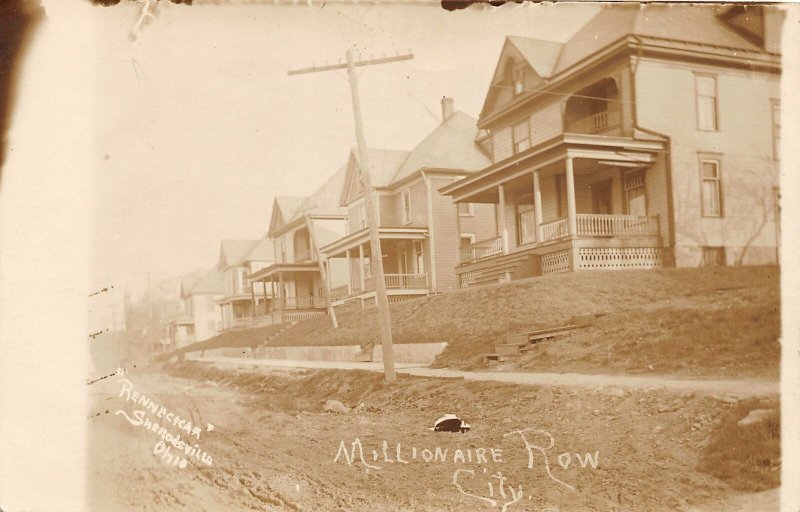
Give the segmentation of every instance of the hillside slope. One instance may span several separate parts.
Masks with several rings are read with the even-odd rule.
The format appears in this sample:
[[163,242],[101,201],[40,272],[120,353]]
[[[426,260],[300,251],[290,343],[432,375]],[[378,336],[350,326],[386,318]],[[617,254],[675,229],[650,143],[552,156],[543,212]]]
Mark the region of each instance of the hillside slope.
[[[778,267],[742,267],[573,273],[535,278],[412,300],[391,305],[394,342],[405,343],[446,341],[450,344],[434,365],[469,369],[483,366],[482,359],[505,334],[565,324],[575,315],[600,314],[597,323],[570,336],[539,344],[523,358],[498,368],[549,371],[664,373],[724,376],[749,375],[778,375],[779,362],[780,304]],[[375,308],[339,313],[339,329],[333,329],[327,317],[300,322],[273,340],[273,346],[361,344],[379,341]]]

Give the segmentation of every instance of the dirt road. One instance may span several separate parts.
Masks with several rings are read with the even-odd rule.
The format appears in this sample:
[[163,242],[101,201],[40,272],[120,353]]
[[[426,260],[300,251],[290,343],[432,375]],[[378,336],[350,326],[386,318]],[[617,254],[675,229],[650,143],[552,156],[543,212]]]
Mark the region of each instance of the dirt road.
[[[376,374],[262,368],[234,373],[207,368],[182,367],[172,372],[193,378],[185,379],[163,373],[133,373],[91,385],[96,416],[90,418],[89,497],[92,510],[258,510],[281,511],[321,510],[364,511],[524,511],[721,510],[720,504],[751,499],[695,468],[709,431],[725,404],[707,396],[651,391],[622,391],[613,395],[577,390],[513,386],[500,383],[402,377],[401,384],[388,388]],[[171,424],[167,430],[213,458],[210,466],[189,455],[186,468],[166,464],[164,451],[157,453],[159,436],[138,423],[137,410],[146,410],[142,417],[163,423],[176,415],[200,427],[196,436]],[[468,434],[435,433],[427,429],[439,415],[449,412],[461,413],[473,428]],[[337,414],[323,411],[324,400],[336,398],[354,409]],[[161,419],[143,404],[146,399],[165,409]],[[769,496],[758,510],[777,510],[777,500]]]

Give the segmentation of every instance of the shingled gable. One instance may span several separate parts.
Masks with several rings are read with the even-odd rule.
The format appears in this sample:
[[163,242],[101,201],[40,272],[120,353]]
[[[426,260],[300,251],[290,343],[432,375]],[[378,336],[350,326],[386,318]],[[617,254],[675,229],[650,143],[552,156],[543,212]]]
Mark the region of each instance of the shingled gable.
[[220,244],[220,257],[218,267],[221,271],[234,266],[239,265],[244,259],[253,247],[255,240],[240,240],[222,240]]
[[563,44],[557,42],[514,36],[507,36],[499,57],[480,116],[494,111],[497,106],[510,102],[513,98],[513,85],[509,72],[509,66],[523,66],[525,88],[528,90],[543,86],[552,74],[560,53],[563,48]]
[[271,236],[284,225],[290,222],[301,208],[303,204],[307,201],[307,197],[301,196],[276,196],[273,202],[273,205],[268,233]]
[[[386,188],[390,183],[394,174],[410,152],[400,150],[378,149],[369,149],[369,157],[373,168],[370,177],[373,188]],[[345,177],[339,204],[344,207],[359,197],[361,193],[360,180],[359,181],[357,149],[353,148],[349,154]]]

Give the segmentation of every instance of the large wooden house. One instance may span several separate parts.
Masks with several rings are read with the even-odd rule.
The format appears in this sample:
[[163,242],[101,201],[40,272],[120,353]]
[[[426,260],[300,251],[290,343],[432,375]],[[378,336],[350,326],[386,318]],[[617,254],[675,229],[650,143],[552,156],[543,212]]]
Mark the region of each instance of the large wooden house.
[[[491,162],[478,140],[480,134],[474,119],[460,111],[454,111],[452,99],[446,98],[442,101],[442,122],[411,151],[370,149],[371,179],[375,194],[379,220],[379,232],[387,292],[391,301],[458,289],[453,269],[458,262],[459,246],[496,234],[494,206],[482,204],[457,206],[451,198],[440,194],[438,189],[487,166]],[[360,164],[356,151],[351,150],[339,202],[347,210],[347,235],[321,248],[328,262],[345,261],[348,272],[346,283],[331,290],[334,306],[353,300],[363,305],[374,303],[375,295],[372,252],[370,247]]]
[[325,314],[328,306],[327,288],[343,283],[344,269],[341,265],[326,266],[319,248],[344,235],[346,211],[337,203],[345,172],[343,167],[312,194],[306,197],[279,196],[274,199],[268,235],[274,245],[275,262],[248,276],[253,283],[259,283],[266,296],[275,297],[270,307],[255,312],[265,323],[283,323]]
[[477,283],[583,269],[653,268],[666,265],[695,266],[706,264],[759,264],[776,262],[779,232],[777,211],[780,132],[780,12],[765,6],[613,5],[606,7],[564,44],[522,37],[507,37],[478,120],[492,154],[492,164],[441,190],[459,203],[498,205],[499,235],[480,240],[464,249],[456,270],[462,287]]

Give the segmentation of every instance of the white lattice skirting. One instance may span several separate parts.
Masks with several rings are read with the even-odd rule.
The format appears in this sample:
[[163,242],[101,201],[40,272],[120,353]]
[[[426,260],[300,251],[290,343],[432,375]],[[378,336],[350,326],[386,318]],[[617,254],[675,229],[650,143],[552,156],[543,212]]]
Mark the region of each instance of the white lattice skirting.
[[570,271],[570,255],[569,250],[562,250],[546,254],[541,256],[541,267],[543,275]]
[[641,269],[660,268],[662,265],[662,256],[660,248],[580,248],[579,255],[578,269],[602,269],[606,270],[621,269]]

